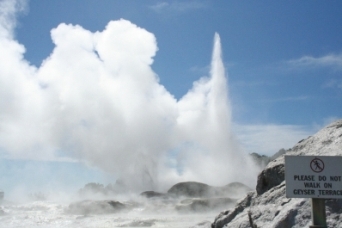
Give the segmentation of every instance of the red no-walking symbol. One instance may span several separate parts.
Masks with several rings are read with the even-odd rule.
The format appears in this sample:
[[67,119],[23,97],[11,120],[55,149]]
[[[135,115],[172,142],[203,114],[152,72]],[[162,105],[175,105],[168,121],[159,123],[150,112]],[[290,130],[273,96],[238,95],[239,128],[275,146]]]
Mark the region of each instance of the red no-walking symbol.
[[310,167],[312,170],[313,171],[317,173],[319,173],[323,171],[324,169],[324,163],[321,159],[317,158],[315,158],[311,161],[310,166]]

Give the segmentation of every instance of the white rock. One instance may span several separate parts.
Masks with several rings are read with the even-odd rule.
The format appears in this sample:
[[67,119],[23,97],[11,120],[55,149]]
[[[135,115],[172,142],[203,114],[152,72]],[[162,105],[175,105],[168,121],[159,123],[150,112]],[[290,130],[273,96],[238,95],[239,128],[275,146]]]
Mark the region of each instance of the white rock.
[[[284,164],[284,155],[270,162],[264,170],[259,174],[257,187],[257,191],[249,193],[246,197],[239,201],[233,209],[222,212],[217,216],[212,226],[214,228],[219,228],[223,227],[230,228],[236,227],[243,228],[251,227],[249,216],[254,224],[259,228],[266,228],[309,227],[311,223],[311,199],[289,199],[285,197]],[[286,151],[286,155],[293,155],[342,156],[342,120],[338,120],[324,128],[314,135],[297,143],[293,148]],[[326,207],[327,223],[328,227],[342,227],[342,200],[332,200],[326,200]]]

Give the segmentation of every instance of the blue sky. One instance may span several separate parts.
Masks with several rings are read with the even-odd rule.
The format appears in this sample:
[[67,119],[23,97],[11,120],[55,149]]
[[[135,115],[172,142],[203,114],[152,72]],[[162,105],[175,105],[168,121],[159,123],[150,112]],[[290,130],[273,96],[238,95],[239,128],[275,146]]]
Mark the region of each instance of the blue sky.
[[[177,102],[195,88],[194,82],[200,82],[201,78],[209,76],[214,34],[218,33],[221,40],[223,59],[226,70],[228,93],[232,123],[230,127],[246,152],[256,152],[264,154],[271,154],[282,148],[292,147],[299,140],[312,134],[331,121],[342,117],[342,1],[285,1],[281,2],[269,1],[151,1],[122,1],[104,0],[100,1],[62,0],[54,1],[37,0],[26,2],[22,10],[18,10],[9,17],[1,17],[5,22],[0,25],[15,24],[10,39],[23,45],[25,49],[22,59],[36,71],[54,75],[54,71],[43,63],[54,58],[53,54],[56,46],[51,37],[51,30],[56,28],[62,23],[79,26],[93,34],[104,31],[109,22],[124,19],[154,35],[157,51],[152,56],[153,61],[151,68],[157,76],[157,83],[167,91],[166,103],[173,98]],[[32,134],[29,142],[17,142],[16,147],[2,142],[2,163],[16,167],[23,167],[22,162],[29,163],[43,157],[41,165],[51,173],[57,167],[46,163],[59,161],[61,167],[70,166],[65,160],[80,160],[85,162],[74,166],[78,173],[84,173],[91,178],[84,177],[77,184],[95,180],[104,181],[108,180],[106,172],[116,173],[109,168],[100,169],[107,166],[102,162],[98,162],[96,157],[87,152],[76,153],[84,150],[85,144],[67,141],[74,133],[75,122],[70,120],[69,124],[58,130],[58,137]],[[38,103],[33,110],[44,109],[39,102],[52,102],[57,98],[50,94],[42,95],[39,91],[32,96]],[[24,120],[33,114],[23,114],[26,109],[22,109],[19,122],[14,118],[1,124],[19,126],[27,124]],[[172,140],[164,145],[153,145],[153,149],[180,148],[174,145]],[[21,176],[9,168],[8,171],[2,170],[5,176]],[[12,137],[19,137],[15,134],[31,134],[30,131],[13,130]],[[39,82],[41,87],[53,85],[55,78],[45,83]],[[139,150],[146,145],[133,140],[126,145],[138,144]],[[42,148],[53,151],[48,154],[31,148]],[[84,127],[92,122],[85,117],[81,120]],[[28,183],[30,178],[22,168],[23,177]],[[151,37],[146,37],[146,44],[152,44]],[[2,103],[11,104],[11,100],[4,99]],[[42,101],[42,96],[50,98],[46,101]],[[98,99],[96,108],[102,107]],[[7,11],[3,9],[1,13],[5,16]],[[97,90],[88,96],[97,95]],[[59,120],[64,124],[65,116]],[[12,96],[25,97],[27,94]],[[103,117],[103,112],[95,114]],[[103,135],[108,133],[101,128]],[[104,149],[108,145],[103,141]],[[12,182],[9,188],[15,188]],[[64,96],[62,91],[58,97]],[[13,18],[18,18],[13,24]],[[67,84],[61,84],[61,88]]]
[[50,30],[62,22],[80,25],[88,30],[95,32],[103,29],[110,20],[126,19],[154,34],[159,48],[153,66],[154,71],[158,74],[161,82],[178,100],[188,91],[194,81],[207,74],[210,61],[213,35],[217,31],[221,36],[224,58],[229,77],[230,96],[234,106],[234,120],[243,123],[268,123],[310,125],[314,123],[322,124],[324,119],[341,116],[341,108],[337,104],[341,103],[342,94],[341,63],[342,38],[341,33],[341,1],[290,1],[284,2],[264,1],[260,2],[252,1],[247,3],[238,1],[144,1],[135,2],[113,1],[90,2],[78,1],[71,2],[63,1],[31,1],[25,14],[19,17],[19,25],[16,31],[16,37],[27,49],[25,56],[30,62],[38,66],[51,52],[54,46],[51,41]]

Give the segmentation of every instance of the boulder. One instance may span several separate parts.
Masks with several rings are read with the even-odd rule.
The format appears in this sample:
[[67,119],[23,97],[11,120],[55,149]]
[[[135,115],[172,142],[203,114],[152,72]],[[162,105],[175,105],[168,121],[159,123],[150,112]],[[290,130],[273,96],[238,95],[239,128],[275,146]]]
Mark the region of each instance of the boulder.
[[147,191],[143,192],[139,195],[142,196],[146,198],[155,198],[166,197],[166,194],[165,193],[161,193],[153,191]]
[[260,195],[283,182],[285,178],[285,167],[283,163],[275,165],[271,168],[267,168],[262,171],[258,176],[256,190],[257,194]]
[[[311,200],[300,198],[286,198],[285,196],[284,163],[284,154],[269,163],[265,169],[259,174],[256,191],[248,193],[246,197],[239,201],[233,209],[227,210],[220,213],[212,224],[212,228],[231,227],[238,227],[242,228],[257,227],[283,228],[290,227],[308,227],[311,222]],[[338,120],[319,131],[315,135],[304,140],[299,141],[294,147],[286,151],[286,155],[293,155],[342,156],[342,120]],[[326,200],[326,210],[328,227],[342,227],[342,200],[336,199],[332,200]]]
[[182,182],[173,186],[168,190],[167,194],[171,196],[181,197],[188,198],[216,198],[220,197],[239,198],[244,195],[248,192],[252,190],[252,189],[245,185],[239,182],[233,182],[224,186],[218,187],[208,185],[203,183],[195,182]]
[[211,193],[212,187],[206,184],[201,183],[197,182],[183,182],[176,184],[169,189],[167,193],[172,196],[181,197],[189,197],[193,198],[200,197],[207,197],[212,194]]

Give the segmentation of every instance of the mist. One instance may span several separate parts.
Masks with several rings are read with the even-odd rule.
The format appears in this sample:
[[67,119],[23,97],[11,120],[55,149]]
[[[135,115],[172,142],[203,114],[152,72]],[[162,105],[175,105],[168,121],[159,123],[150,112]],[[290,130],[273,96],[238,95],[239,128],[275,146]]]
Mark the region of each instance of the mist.
[[127,20],[110,21],[102,31],[92,32],[81,26],[62,23],[50,31],[54,49],[38,68],[24,58],[25,47],[15,39],[16,14],[24,8],[23,1],[0,1],[0,146],[3,158],[71,162],[79,161],[90,167],[96,167],[113,176],[113,182],[117,179],[122,180],[130,191],[158,190],[164,191],[176,182],[192,180],[218,186],[237,181],[255,186],[257,169],[240,146],[231,131],[232,119],[232,112],[229,98],[228,75],[223,64],[219,34],[214,35],[212,59],[209,74],[194,82],[192,88],[178,101],[159,81],[159,77],[153,70],[153,62],[158,50],[156,38],[153,34]]

